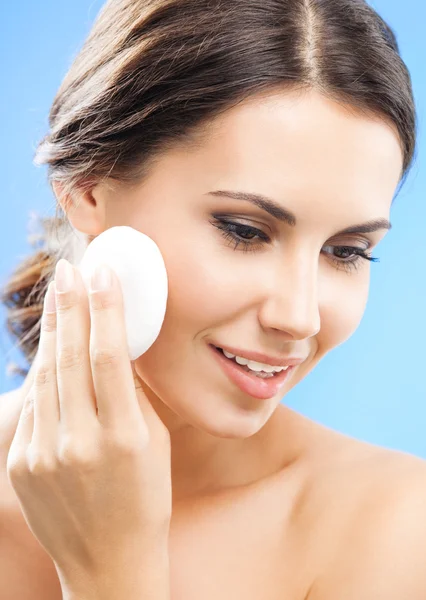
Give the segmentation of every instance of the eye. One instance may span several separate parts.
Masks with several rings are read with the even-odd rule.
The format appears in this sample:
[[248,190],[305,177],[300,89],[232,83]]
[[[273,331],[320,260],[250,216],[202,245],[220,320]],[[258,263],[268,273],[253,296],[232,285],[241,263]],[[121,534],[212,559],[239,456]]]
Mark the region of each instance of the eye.
[[218,219],[211,223],[222,232],[222,234],[226,239],[235,243],[234,251],[241,245],[243,246],[243,251],[255,251],[264,244],[271,241],[269,237],[264,232],[257,228],[250,226],[222,219]]
[[330,259],[337,264],[338,268],[342,268],[347,271],[357,270],[363,259],[372,262],[378,262],[379,258],[374,257],[365,250],[358,247],[346,246],[326,246],[323,248],[330,248],[334,249],[333,252],[339,252],[345,255],[341,258],[337,257],[333,254]]
[[[216,218],[211,223],[220,230],[224,238],[234,243],[234,251],[241,245],[244,252],[252,251],[256,251],[272,240],[261,230],[257,228],[225,219]],[[376,262],[380,259],[372,256],[364,249],[358,247],[348,246],[329,245],[323,247],[323,250],[332,248],[332,252],[325,252],[330,258],[337,269],[351,272],[359,268],[362,260]],[[335,251],[343,256],[336,256]]]

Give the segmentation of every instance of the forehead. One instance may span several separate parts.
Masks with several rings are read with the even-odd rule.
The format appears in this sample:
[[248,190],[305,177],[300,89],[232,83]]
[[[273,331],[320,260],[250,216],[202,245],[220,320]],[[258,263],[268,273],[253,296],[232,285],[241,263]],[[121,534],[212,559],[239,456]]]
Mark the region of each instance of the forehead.
[[203,143],[196,152],[197,158],[215,170],[220,178],[233,177],[233,184],[244,183],[244,187],[277,195],[290,191],[298,195],[340,201],[343,195],[359,203],[361,198],[381,198],[390,203],[401,175],[403,156],[398,135],[394,126],[378,117],[341,104],[325,97],[313,90],[301,92],[287,90],[253,97],[214,119],[205,131]]

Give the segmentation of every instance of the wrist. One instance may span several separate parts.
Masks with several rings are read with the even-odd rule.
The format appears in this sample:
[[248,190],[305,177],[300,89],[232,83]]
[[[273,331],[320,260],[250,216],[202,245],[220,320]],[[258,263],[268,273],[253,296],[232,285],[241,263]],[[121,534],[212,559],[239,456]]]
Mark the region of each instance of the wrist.
[[98,566],[95,570],[80,569],[76,572],[65,574],[57,569],[64,600],[170,600],[170,574],[168,544],[159,547],[151,548],[149,552],[133,553],[131,558],[125,553],[121,553],[112,561],[104,562],[103,567]]

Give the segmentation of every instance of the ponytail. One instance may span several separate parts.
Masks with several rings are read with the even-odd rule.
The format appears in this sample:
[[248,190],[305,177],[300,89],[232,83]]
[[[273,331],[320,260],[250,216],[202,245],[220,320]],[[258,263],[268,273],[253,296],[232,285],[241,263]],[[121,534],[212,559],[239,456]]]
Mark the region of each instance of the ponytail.
[[69,226],[68,220],[55,217],[38,219],[42,226],[42,233],[28,236],[28,242],[36,251],[21,261],[11,274],[5,285],[1,288],[0,301],[7,309],[6,320],[6,328],[9,334],[16,342],[16,346],[23,354],[28,364],[28,368],[24,369],[13,363],[7,365],[7,375],[16,375],[26,377],[37,352],[39,344],[41,319],[44,299],[49,283],[53,280],[56,263],[62,257],[70,259],[71,255],[67,238],[59,243],[59,237]]

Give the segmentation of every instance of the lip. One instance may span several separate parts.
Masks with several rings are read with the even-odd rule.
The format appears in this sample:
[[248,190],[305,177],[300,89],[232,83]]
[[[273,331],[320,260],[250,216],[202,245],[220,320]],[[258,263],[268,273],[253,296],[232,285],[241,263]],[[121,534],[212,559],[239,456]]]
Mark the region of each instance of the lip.
[[263,400],[270,399],[277,395],[279,390],[288,380],[295,369],[294,365],[270,378],[264,379],[258,377],[244,370],[234,361],[229,359],[213,345],[209,343],[209,347],[213,354],[213,356],[229,379],[241,390],[254,398]]
[[305,361],[305,357],[281,357],[283,358],[274,357],[261,353],[247,351],[233,347],[225,346],[217,346],[236,356],[239,356],[248,360],[252,360],[258,362],[267,364],[273,366],[296,366]]

